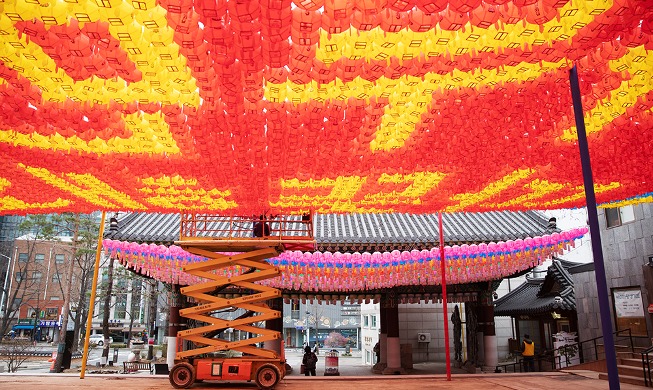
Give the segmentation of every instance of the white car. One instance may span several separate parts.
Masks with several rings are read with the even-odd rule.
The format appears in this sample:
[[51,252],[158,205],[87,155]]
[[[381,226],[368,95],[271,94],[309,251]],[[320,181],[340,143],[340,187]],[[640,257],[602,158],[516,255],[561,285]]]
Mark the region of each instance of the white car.
[[[104,342],[104,338],[103,334],[92,334],[94,335],[90,335],[89,340],[90,343],[93,343],[99,346],[103,346]],[[113,338],[111,337],[109,337],[109,342],[110,344],[113,343]]]

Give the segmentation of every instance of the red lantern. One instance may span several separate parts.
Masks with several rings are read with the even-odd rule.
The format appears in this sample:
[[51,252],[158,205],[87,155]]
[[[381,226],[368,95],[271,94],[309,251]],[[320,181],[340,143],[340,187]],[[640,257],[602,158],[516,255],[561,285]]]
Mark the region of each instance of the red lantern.
[[446,9],[448,4],[448,0],[415,0],[416,6],[424,12],[429,13],[438,13]]
[[412,31],[417,32],[425,32],[435,28],[437,24],[440,20],[440,13],[426,13],[418,9],[415,9],[410,12],[410,22],[409,27]]
[[375,13],[367,13],[364,11],[358,10],[354,10],[351,20],[351,25],[359,31],[369,31],[377,27],[380,23],[380,16]]
[[413,8],[414,6],[415,0],[388,0],[387,3],[387,7],[394,11],[405,12]]
[[442,13],[441,12],[442,18],[439,23],[439,27],[444,30],[451,31],[456,31],[460,29],[468,23],[469,17],[467,13],[451,12],[446,12]]
[[470,23],[475,26],[485,29],[489,28],[490,26],[494,24],[499,20],[500,14],[497,6],[492,4],[482,3],[481,6],[473,10],[470,17]]
[[455,12],[464,13],[472,11],[481,5],[481,0],[449,0],[449,12]]
[[410,20],[407,12],[398,12],[387,9],[381,12],[381,21],[380,25],[383,30],[387,32],[391,32],[395,33],[405,28],[410,22]]

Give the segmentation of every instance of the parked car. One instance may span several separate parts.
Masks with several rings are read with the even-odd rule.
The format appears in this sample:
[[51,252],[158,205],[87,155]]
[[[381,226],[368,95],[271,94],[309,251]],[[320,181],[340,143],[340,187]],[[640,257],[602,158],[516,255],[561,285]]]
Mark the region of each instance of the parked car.
[[[104,338],[103,334],[92,334],[94,335],[90,335],[89,340],[90,342],[95,344],[99,346],[103,346],[104,342]],[[113,343],[113,338],[111,337],[109,337],[109,342],[110,344]]]

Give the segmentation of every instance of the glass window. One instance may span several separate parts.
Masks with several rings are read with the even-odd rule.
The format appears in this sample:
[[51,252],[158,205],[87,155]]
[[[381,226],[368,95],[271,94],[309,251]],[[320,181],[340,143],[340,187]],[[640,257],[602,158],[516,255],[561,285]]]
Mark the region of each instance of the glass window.
[[293,302],[295,301],[291,302],[291,319],[299,319],[300,317],[300,309],[299,302]]
[[52,301],[61,300],[61,298],[57,296],[51,296],[50,299]]
[[63,254],[56,254],[55,257],[55,262],[58,264],[64,263],[65,257],[65,255]]
[[620,226],[625,223],[633,222],[635,219],[633,206],[631,205],[615,208],[610,208],[605,210],[606,224],[608,228]]
[[635,220],[634,209],[632,205],[628,205],[620,208],[620,216],[622,224],[625,223],[633,222]]
[[19,256],[18,261],[22,263],[27,263],[28,261],[28,254],[26,253],[19,253]]
[[44,261],[45,255],[43,254],[38,253],[36,254],[35,255],[35,261],[38,263],[43,263]]
[[31,308],[28,308],[27,316],[30,318],[35,318],[36,316],[36,309],[29,307]]
[[34,271],[32,274],[32,279],[37,282],[40,282],[42,277],[42,273],[38,271]]
[[363,317],[363,326],[365,327],[369,327],[369,317],[370,316],[366,315],[364,316]]
[[24,278],[24,273],[22,272],[16,272],[15,276],[15,280],[18,282],[22,281]]
[[127,294],[117,294],[116,296],[116,300],[114,312],[114,318],[117,319],[125,319],[126,315],[127,298]]
[[56,273],[52,275],[52,282],[55,283],[60,283],[60,274],[58,273]]
[[371,315],[371,326],[372,328],[376,328],[377,326],[377,320],[376,315]]

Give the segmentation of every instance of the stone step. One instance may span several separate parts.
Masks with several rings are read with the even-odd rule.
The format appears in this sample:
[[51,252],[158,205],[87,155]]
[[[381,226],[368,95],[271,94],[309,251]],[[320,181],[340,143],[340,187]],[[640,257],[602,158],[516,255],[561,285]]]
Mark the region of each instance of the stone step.
[[640,365],[640,367],[636,367],[628,365],[618,365],[617,368],[620,376],[621,375],[640,377],[643,378],[643,369]]
[[[621,365],[637,367],[641,369],[642,369],[642,362],[641,358],[619,358],[619,362]],[[651,367],[653,368],[653,360],[650,360]]]
[[[640,376],[635,376],[623,375],[620,373],[619,375],[619,379],[620,383],[625,383],[642,386],[645,386],[645,382],[643,377],[642,377],[640,372]],[[608,374],[606,373],[599,373],[599,379],[608,380]]]

